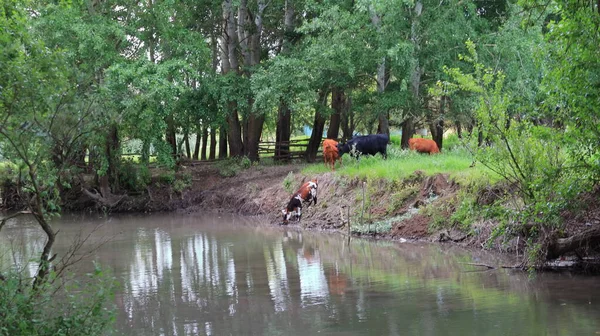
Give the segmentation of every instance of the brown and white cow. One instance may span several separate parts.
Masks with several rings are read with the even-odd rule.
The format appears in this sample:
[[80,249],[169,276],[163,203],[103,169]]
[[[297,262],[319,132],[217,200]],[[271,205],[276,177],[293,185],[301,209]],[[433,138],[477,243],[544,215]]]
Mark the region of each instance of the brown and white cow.
[[420,138],[412,138],[408,140],[409,146],[410,149],[422,153],[426,153],[433,154],[440,153],[440,151],[438,147],[436,142],[430,139]]
[[300,221],[302,213],[301,212],[303,203],[307,203],[309,207],[312,203],[317,204],[317,194],[318,182],[316,178],[303,184],[296,193],[294,193],[288,204],[286,208],[282,210],[283,216],[283,223],[287,224],[293,214],[295,214],[296,220]]
[[326,166],[330,166],[332,170],[335,170],[335,163],[338,159],[341,167],[342,163],[341,157],[339,154],[337,145],[339,145],[337,141],[330,139],[325,139],[323,142],[323,151],[324,161]]

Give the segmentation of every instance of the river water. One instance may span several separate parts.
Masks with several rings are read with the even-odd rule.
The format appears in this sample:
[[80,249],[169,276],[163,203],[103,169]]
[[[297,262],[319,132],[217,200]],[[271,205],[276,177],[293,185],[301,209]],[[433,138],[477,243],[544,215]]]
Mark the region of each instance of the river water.
[[[92,269],[92,260],[110,268],[121,284],[116,300],[118,314],[116,323],[117,333],[128,335],[600,335],[600,277],[577,276],[566,273],[543,273],[533,277],[523,272],[504,269],[487,270],[467,263],[508,264],[495,254],[436,244],[398,243],[353,239],[349,245],[342,235],[293,230],[261,223],[259,219],[225,215],[186,215],[160,214],[102,218],[97,216],[65,216],[53,223],[60,231],[54,253],[64,252],[76,235],[94,230],[88,246],[110,239],[96,250],[92,258],[78,264],[79,273]],[[23,266],[43,246],[40,231],[29,218],[10,221],[0,234],[0,261],[4,264],[15,262]],[[28,272],[36,272],[33,264]]]

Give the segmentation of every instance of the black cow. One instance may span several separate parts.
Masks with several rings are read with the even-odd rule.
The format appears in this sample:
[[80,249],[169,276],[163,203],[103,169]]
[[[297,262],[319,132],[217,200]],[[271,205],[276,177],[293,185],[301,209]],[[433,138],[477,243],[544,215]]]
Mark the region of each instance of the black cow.
[[345,153],[350,153],[352,156],[352,149],[355,145],[355,150],[362,155],[368,154],[369,155],[374,155],[378,153],[381,153],[384,159],[387,158],[387,145],[389,141],[389,136],[385,134],[375,134],[371,135],[359,136],[354,137],[344,144],[337,144],[339,155],[341,156]]

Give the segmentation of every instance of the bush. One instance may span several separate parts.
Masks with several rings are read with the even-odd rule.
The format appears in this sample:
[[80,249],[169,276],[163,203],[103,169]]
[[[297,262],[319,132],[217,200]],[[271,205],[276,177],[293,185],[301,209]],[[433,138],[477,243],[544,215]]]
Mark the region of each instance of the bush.
[[191,173],[187,172],[184,173],[180,175],[182,176],[177,177],[173,184],[173,187],[172,187],[175,192],[180,193],[184,190],[190,188],[192,185],[192,177]]
[[231,177],[235,176],[242,170],[250,168],[252,165],[252,163],[248,157],[244,157],[240,158],[229,158],[225,160],[218,162],[217,167],[220,175],[224,177]]
[[63,279],[52,278],[34,290],[28,281],[22,278],[20,274],[12,272],[5,275],[6,279],[0,281],[0,335],[46,335],[50,336],[71,335],[102,335],[111,328],[115,318],[115,308],[108,303],[113,301],[116,282],[114,278],[97,267],[93,273],[87,275],[86,281],[76,282],[67,282]]
[[131,191],[140,191],[144,190],[151,180],[150,175],[148,168],[144,165],[139,164],[135,163],[133,159],[127,159],[122,161],[118,172],[118,176],[121,186],[125,189]]

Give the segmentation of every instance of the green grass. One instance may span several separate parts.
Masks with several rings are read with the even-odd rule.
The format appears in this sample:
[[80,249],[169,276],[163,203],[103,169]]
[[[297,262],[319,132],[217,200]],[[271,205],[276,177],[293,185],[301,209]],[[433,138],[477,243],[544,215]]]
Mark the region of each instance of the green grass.
[[[416,171],[421,171],[428,176],[440,173],[447,173],[457,181],[466,181],[486,179],[492,182],[498,181],[499,177],[480,164],[470,168],[473,161],[471,156],[466,150],[458,148],[435,155],[422,154],[407,150],[403,150],[394,145],[388,145],[388,160],[383,160],[381,156],[364,156],[358,161],[347,154],[343,156],[343,167],[336,166],[336,172],[342,176],[355,177],[366,179],[376,179],[401,180],[410,176]],[[323,163],[323,161],[309,166],[303,170],[303,174],[317,174],[330,171]]]

